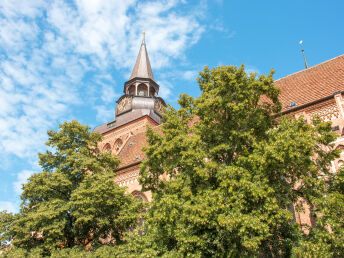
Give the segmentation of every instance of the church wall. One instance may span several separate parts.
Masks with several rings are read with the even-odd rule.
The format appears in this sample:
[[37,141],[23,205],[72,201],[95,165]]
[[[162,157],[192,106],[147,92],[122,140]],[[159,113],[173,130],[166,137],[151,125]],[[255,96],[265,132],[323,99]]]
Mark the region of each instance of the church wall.
[[116,177],[115,176],[115,181],[119,186],[123,187],[127,187],[127,191],[128,193],[132,193],[139,192],[144,196],[144,199],[150,202],[152,199],[152,195],[150,191],[145,192],[141,193],[142,187],[139,183],[138,178],[139,180],[139,169],[140,171],[139,163],[128,168],[123,169],[118,171]]
[[[343,150],[340,157],[332,162],[331,170],[334,174],[339,169],[341,165],[344,165],[344,111],[343,113],[344,100],[342,94],[336,94],[331,98],[313,105],[308,106],[302,109],[286,114],[291,117],[298,117],[302,115],[309,123],[314,115],[318,115],[325,121],[331,121],[332,125],[333,131],[337,133],[338,137],[334,143],[334,148]],[[300,224],[306,224],[310,226],[314,226],[315,220],[312,216],[310,207],[306,203],[301,200],[298,201],[303,204],[304,211],[295,211],[295,217],[296,221]]]
[[157,125],[157,123],[151,119],[146,116],[136,120],[128,123],[111,131],[107,132],[103,134],[103,141],[99,143],[98,147],[101,151],[108,142],[110,145],[113,153],[116,154],[121,151],[116,152],[114,147],[114,143],[115,143],[117,139],[121,139],[123,142],[123,147],[125,143],[130,137],[130,136],[135,135],[142,132],[146,131],[147,124],[148,125],[153,127]]
[[[133,136],[146,131],[147,125],[153,127],[157,126],[157,122],[146,116],[126,124],[113,130],[103,134],[103,141],[99,143],[98,148],[102,150],[106,151],[105,146],[110,145],[111,147],[111,152],[114,154],[119,154],[125,145],[131,138]],[[119,186],[123,187],[127,187],[127,193],[135,193],[139,192],[143,196],[145,200],[150,201],[152,200],[152,196],[151,192],[147,192],[141,193],[142,187],[138,182],[139,174],[139,165],[132,162],[133,164],[127,168],[121,169],[123,166],[123,162],[122,162],[114,180]],[[121,146],[117,148],[116,143],[121,141]],[[123,160],[125,164],[129,161]]]

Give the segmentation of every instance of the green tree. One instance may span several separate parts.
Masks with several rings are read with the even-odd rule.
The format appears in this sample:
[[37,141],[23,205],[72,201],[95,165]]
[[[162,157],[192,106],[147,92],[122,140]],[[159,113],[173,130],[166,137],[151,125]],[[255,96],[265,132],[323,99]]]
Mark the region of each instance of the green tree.
[[120,161],[110,153],[102,153],[98,151],[97,144],[101,139],[101,135],[90,131],[89,127],[81,125],[77,121],[61,124],[58,131],[48,130],[49,139],[47,143],[51,150],[39,155],[40,164],[43,168],[43,172],[32,175],[23,187],[23,192],[21,196],[22,202],[20,212],[13,217],[9,226],[5,231],[1,228],[4,237],[11,241],[15,247],[30,250],[39,248],[48,254],[55,248],[81,246],[96,246],[101,244],[100,240],[111,236],[111,244],[121,243],[123,234],[127,229],[136,225],[141,204],[130,195],[125,193],[126,188],[121,188],[114,182],[115,172]]
[[293,248],[305,235],[293,221],[290,205],[301,198],[314,208],[316,199],[322,198],[326,187],[326,178],[330,177],[329,169],[330,161],[337,156],[337,152],[322,147],[329,145],[336,137],[331,131],[331,125],[314,118],[312,124],[306,124],[303,118],[292,120],[287,117],[277,118],[282,106],[278,100],[279,90],[273,84],[273,72],[266,76],[247,75],[243,67],[221,66],[211,70],[206,67],[198,79],[202,95],[195,99],[185,94],[180,96],[179,103],[181,107],[178,111],[169,106],[164,115],[164,123],[161,127],[162,134],[151,129],[147,131],[149,146],[144,149],[147,156],[141,167],[141,181],[144,189],[153,191],[153,199],[146,220],[149,229],[143,242],[134,237],[137,245],[132,251],[143,246],[159,255],[176,256],[192,255],[202,257],[215,256],[219,257],[236,256],[290,256]]
[[316,214],[318,215],[315,227],[310,228],[309,234],[303,239],[298,247],[294,251],[295,256],[302,257],[308,256],[309,257],[344,257],[344,178],[344,170],[343,167],[340,171],[328,178],[325,193],[323,198],[317,198],[315,201],[316,207]]
[[10,233],[9,232],[10,228],[14,218],[12,213],[6,211],[6,210],[4,211],[0,211],[0,250],[7,247],[9,243],[9,239],[8,237]]

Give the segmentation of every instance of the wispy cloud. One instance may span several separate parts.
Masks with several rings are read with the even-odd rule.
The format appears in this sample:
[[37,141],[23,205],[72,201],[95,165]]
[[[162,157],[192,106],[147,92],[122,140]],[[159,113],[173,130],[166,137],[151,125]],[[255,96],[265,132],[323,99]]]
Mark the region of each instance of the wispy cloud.
[[160,86],[159,92],[159,96],[165,99],[169,97],[170,96],[172,92],[171,92],[173,88],[172,84],[166,80],[161,80],[163,81],[158,81],[158,83]]
[[17,212],[18,208],[16,204],[11,202],[5,201],[0,201],[0,211],[2,211],[6,210],[6,211],[14,213]]
[[35,172],[27,170],[23,170],[17,175],[17,179],[16,180],[13,184],[14,190],[18,195],[22,193],[22,185],[26,183],[28,178]]
[[[99,0],[95,1],[81,0],[54,0],[50,1],[38,0],[23,1],[19,0],[2,0],[0,7],[0,161],[3,165],[0,172],[8,173],[7,182],[0,183],[0,187],[7,183],[6,200],[0,198],[0,210],[6,209],[15,213],[18,209],[18,199],[14,196],[20,194],[22,185],[37,167],[36,161],[36,152],[45,150],[44,143],[47,139],[46,131],[51,128],[56,128],[57,124],[67,120],[75,119],[90,121],[89,114],[95,117],[91,121],[98,123],[113,120],[115,100],[122,94],[123,76],[127,75],[134,64],[142,37],[141,33],[144,27],[146,34],[146,40],[153,69],[157,75],[159,69],[170,67],[178,61],[185,58],[185,51],[198,41],[204,29],[199,20],[199,13],[188,9],[181,11],[180,7],[186,4],[181,0],[145,1],[133,0]],[[166,77],[161,82],[160,96],[167,98],[173,93],[173,86]],[[10,162],[14,160],[23,162],[15,165]],[[185,78],[192,75],[187,73]]]
[[196,79],[198,76],[199,71],[195,70],[188,70],[184,72],[183,72],[182,76],[185,80],[196,81]]
[[260,72],[258,68],[254,66],[246,65],[245,68],[245,72],[249,74],[252,73],[257,73],[259,76]]
[[223,21],[219,19],[217,19],[213,21],[214,22],[207,27],[211,30],[214,30],[222,34],[223,37],[228,38],[232,38],[236,35],[236,31],[226,27],[223,23]]
[[[194,14],[177,12],[176,8],[183,2],[178,0],[166,1],[110,0],[88,1],[84,0],[66,1],[51,1],[35,0],[29,1],[3,0],[0,9],[0,49],[0,114],[0,146],[2,154],[23,157],[36,157],[36,152],[42,148],[47,129],[56,126],[56,122],[73,118],[73,109],[83,103],[89,103],[97,112],[97,118],[100,122],[114,114],[104,107],[120,95],[110,86],[116,84],[116,77],[112,74],[117,68],[128,72],[135,60],[143,26],[147,33],[147,38],[153,69],[157,69],[168,66],[173,60],[183,57],[186,49],[197,42],[204,29]],[[168,97],[171,93],[172,86],[164,83],[161,90],[162,97]],[[92,97],[87,90],[91,91],[93,86]]]

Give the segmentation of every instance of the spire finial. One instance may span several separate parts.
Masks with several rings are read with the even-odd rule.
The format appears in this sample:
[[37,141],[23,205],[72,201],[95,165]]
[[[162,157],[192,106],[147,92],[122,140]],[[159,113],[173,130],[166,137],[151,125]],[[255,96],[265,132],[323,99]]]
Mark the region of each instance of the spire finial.
[[142,33],[143,37],[142,44],[145,44],[145,35],[146,33],[144,28],[141,30],[143,30]]

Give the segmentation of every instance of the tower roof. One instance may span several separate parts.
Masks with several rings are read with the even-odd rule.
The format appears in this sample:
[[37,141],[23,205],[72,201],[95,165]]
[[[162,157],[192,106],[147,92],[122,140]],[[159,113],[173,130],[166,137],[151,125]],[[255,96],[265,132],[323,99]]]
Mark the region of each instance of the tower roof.
[[138,77],[139,78],[148,78],[154,80],[154,79],[150,63],[147,50],[146,47],[145,40],[143,37],[143,39],[138,56],[134,67],[130,77],[129,80],[129,81],[134,78]]

